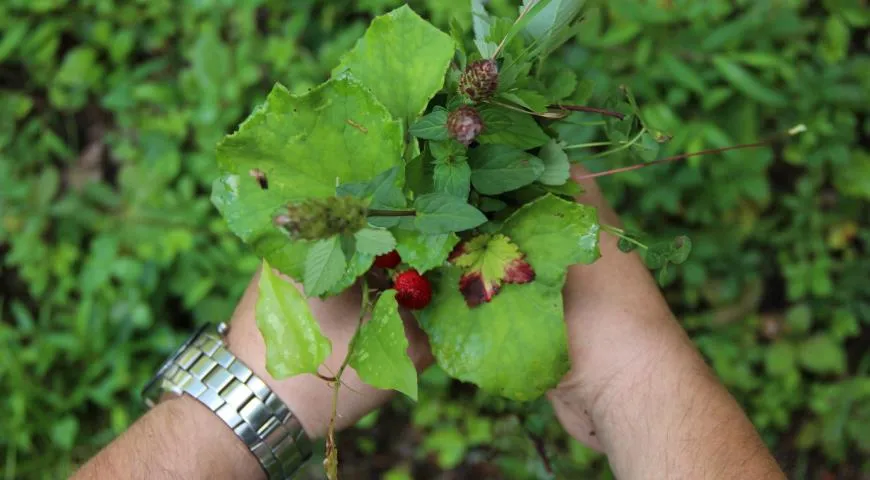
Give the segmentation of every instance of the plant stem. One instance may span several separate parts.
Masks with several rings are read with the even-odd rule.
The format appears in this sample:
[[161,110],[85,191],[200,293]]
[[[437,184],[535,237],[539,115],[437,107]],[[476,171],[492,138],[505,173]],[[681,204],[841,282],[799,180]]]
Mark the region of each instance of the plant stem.
[[588,148],[603,146],[608,146],[613,145],[613,142],[591,142],[589,143],[577,144],[564,147],[563,150],[568,150]]
[[638,142],[647,131],[645,126],[633,139],[626,143],[614,149],[605,151],[587,158],[588,159],[600,158],[620,152],[625,150],[629,148]]
[[414,210],[389,210],[371,209],[367,211],[369,217],[395,217],[416,216],[417,212]]
[[337,475],[333,475],[337,468],[337,446],[335,442],[335,426],[337,415],[337,409],[340,389],[342,384],[341,378],[350,361],[359,332],[364,319],[369,309],[369,290],[367,280],[364,275],[361,282],[362,298],[360,312],[356,329],[349,343],[347,353],[334,378],[331,414],[328,429],[326,443],[326,457],[324,461],[328,477],[332,480],[337,478]]
[[638,241],[627,234],[624,230],[611,225],[605,224],[600,224],[601,229],[611,234],[627,241],[644,250],[648,250],[648,246]]
[[550,105],[550,108],[565,110],[591,113],[595,113],[616,118],[622,121],[625,117],[625,114],[601,108],[578,105],[568,105],[556,104],[554,105]]

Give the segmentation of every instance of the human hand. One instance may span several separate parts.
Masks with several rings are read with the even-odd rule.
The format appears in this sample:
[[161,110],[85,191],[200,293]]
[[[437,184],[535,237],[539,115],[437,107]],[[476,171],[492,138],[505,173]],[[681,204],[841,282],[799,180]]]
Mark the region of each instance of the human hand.
[[[325,435],[332,413],[333,386],[329,382],[310,374],[299,375],[288,379],[278,380],[269,375],[265,367],[266,354],[264,341],[255,323],[255,307],[258,294],[257,287],[259,274],[255,274],[237,307],[232,320],[228,339],[229,349],[246,363],[285,403],[299,420],[310,437],[321,437]],[[332,342],[332,352],[319,372],[328,377],[338,370],[347,353],[349,343],[357,327],[361,298],[361,291],[358,285],[341,294],[326,300],[309,299],[309,305],[323,332]],[[365,384],[350,367],[342,376],[336,419],[336,428],[340,430],[356,423],[358,419],[387,402],[394,395],[392,391],[380,390]],[[432,364],[433,360],[426,337],[408,312],[403,310],[402,314],[409,343],[409,356],[419,372]]]

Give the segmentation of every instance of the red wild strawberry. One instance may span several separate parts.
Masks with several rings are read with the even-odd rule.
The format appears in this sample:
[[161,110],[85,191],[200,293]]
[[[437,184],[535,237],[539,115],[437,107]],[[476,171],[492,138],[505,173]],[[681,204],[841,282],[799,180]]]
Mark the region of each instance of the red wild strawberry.
[[414,268],[400,273],[394,277],[394,286],[397,292],[396,297],[397,302],[403,307],[416,310],[425,308],[430,303],[432,295],[431,285],[427,279],[422,277]]
[[391,269],[397,267],[401,262],[401,258],[399,254],[395,249],[385,254],[377,256],[374,261],[374,266],[382,268]]

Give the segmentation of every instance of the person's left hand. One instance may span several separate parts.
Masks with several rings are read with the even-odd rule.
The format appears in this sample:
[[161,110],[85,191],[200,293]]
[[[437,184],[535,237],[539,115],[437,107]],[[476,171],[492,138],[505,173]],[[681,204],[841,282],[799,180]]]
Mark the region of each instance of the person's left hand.
[[[282,380],[273,379],[265,369],[266,351],[264,341],[255,323],[255,307],[258,295],[259,272],[252,279],[233,316],[228,339],[229,349],[261,377],[286,404],[302,424],[309,436],[320,437],[325,435],[331,415],[333,388],[332,384],[312,374],[305,374]],[[348,345],[357,327],[361,302],[361,289],[357,285],[340,295],[324,300],[310,299],[309,304],[324,333],[332,342],[332,352],[320,370],[321,375],[331,376],[337,372],[347,353]],[[336,428],[341,429],[353,425],[358,419],[387,402],[392,395],[392,391],[376,389],[365,384],[351,368],[347,368],[342,376],[337,413]],[[426,336],[419,328],[409,312],[402,311],[406,333],[410,344],[408,353],[419,372],[431,365],[433,361]]]

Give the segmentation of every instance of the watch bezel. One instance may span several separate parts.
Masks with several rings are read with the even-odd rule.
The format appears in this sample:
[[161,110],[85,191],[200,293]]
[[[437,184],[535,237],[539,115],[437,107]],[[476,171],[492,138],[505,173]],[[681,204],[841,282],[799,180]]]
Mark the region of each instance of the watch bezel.
[[164,361],[150,381],[145,386],[142,391],[141,396],[147,407],[151,408],[157,404],[160,396],[162,393],[159,387],[162,379],[167,370],[171,367],[177,358],[201,335],[209,328],[210,324],[205,324],[201,326]]

